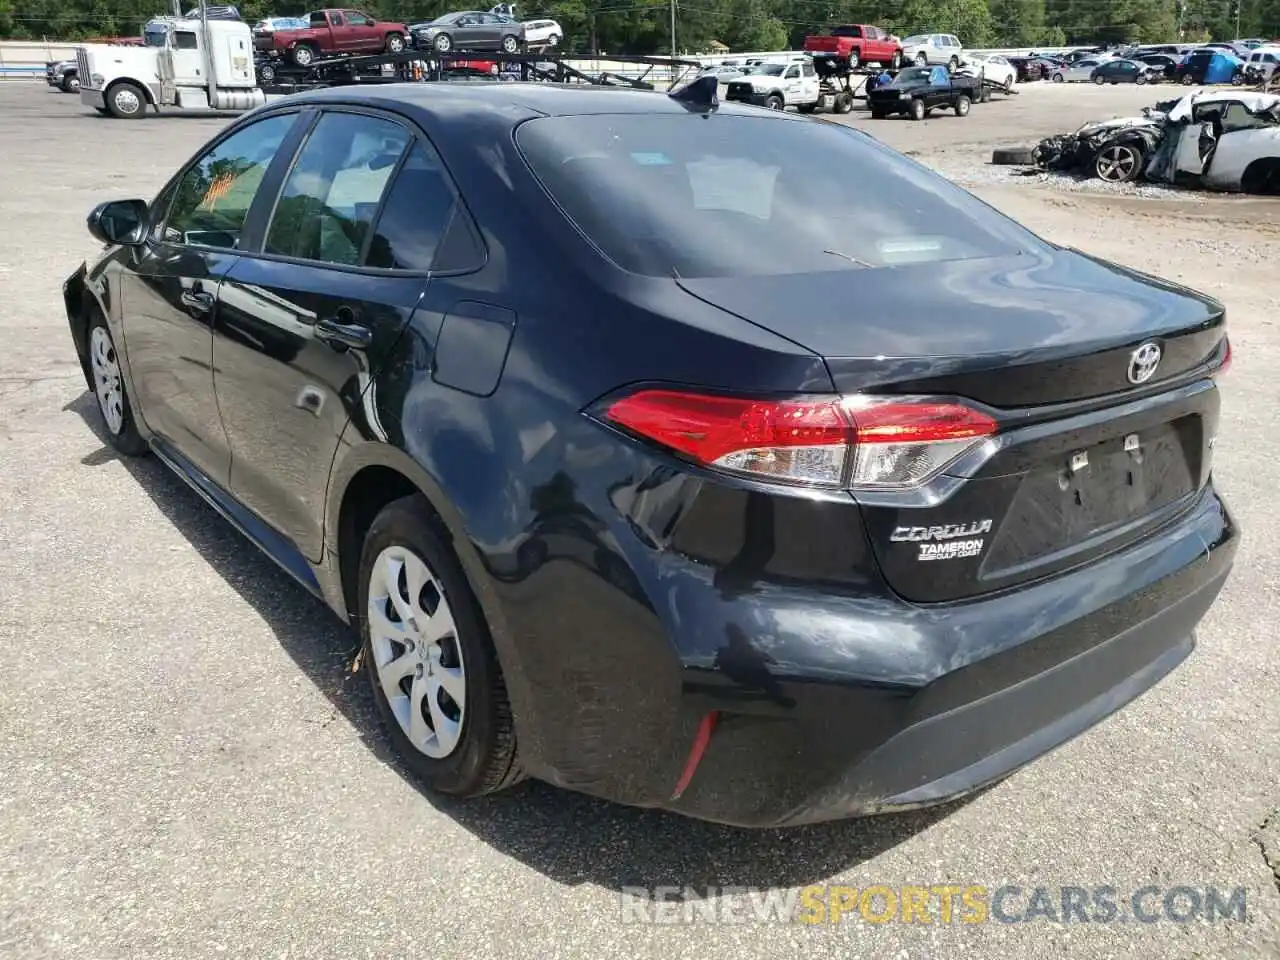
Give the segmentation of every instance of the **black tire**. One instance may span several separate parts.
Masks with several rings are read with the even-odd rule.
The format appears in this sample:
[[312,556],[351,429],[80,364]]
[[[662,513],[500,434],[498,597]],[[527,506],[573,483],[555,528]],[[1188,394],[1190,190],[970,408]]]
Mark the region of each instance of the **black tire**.
[[[94,396],[102,422],[103,431],[111,447],[124,456],[136,457],[146,454],[150,447],[139,432],[129,399],[111,331],[101,314],[94,310],[85,329],[85,371],[87,383]],[[107,414],[108,392],[98,388],[95,376],[95,344],[103,335],[109,351],[108,359],[115,367],[114,383],[118,391],[119,413],[119,429],[113,429],[113,418]],[[104,333],[96,336],[94,330],[100,330]]]
[[519,38],[513,35],[507,35],[501,38],[501,50],[505,53],[510,54],[514,54],[518,52],[521,46]]
[[841,114],[847,114],[853,111],[854,103],[854,99],[852,94],[846,91],[842,91],[835,96],[833,108],[834,113]]
[[1189,74],[1184,74],[1181,79],[1181,83],[1186,86],[1193,85],[1195,81],[1193,77]]
[[108,88],[105,96],[106,106],[112,116],[121,119],[140,119],[145,117],[148,103],[146,96],[141,87],[129,81],[118,81]]
[[765,105],[769,110],[781,111],[785,111],[785,102],[782,96],[775,93],[768,96],[765,101]]
[[289,53],[291,62],[300,67],[308,67],[314,62],[317,57],[317,52],[315,48],[309,44],[304,43],[300,43],[291,48]]
[[891,59],[890,68],[892,70],[897,70],[901,68],[903,61],[903,56],[901,51],[895,51]]
[[851,70],[857,70],[861,64],[860,53],[857,49],[851,51],[848,58],[849,62],[849,66]]
[[270,65],[264,65],[259,71],[259,77],[261,81],[269,84],[275,81],[276,75],[275,68]]
[[554,48],[558,46],[561,40],[561,36],[552,33],[547,40],[547,47]]
[[1054,73],[1051,77],[1052,82],[1059,83],[1065,82],[1065,76],[1060,73]]
[[1144,85],[1147,83],[1147,79],[1145,75],[1139,74],[1134,81],[1138,85]]
[[908,111],[909,118],[914,121],[921,121],[925,119],[927,111],[923,100],[918,98],[911,101]]
[[1014,85],[1014,78],[1010,76],[1003,85],[1003,91],[1006,95],[1011,93]]
[[987,103],[991,101],[992,95],[991,89],[983,85],[978,95],[978,102],[983,103]]
[[1095,74],[1092,79],[1096,85],[1102,85],[1106,82],[1106,78],[1104,76]]
[[65,93],[73,93],[79,90],[79,86],[78,73],[74,71],[69,71],[63,75],[59,85],[60,89]]
[[957,56],[952,56],[949,61],[948,64],[949,71],[953,72],[957,70],[959,66],[959,62]]
[[432,42],[433,49],[440,53],[447,53],[451,52],[453,48],[453,44],[451,36],[446,33],[441,33],[436,35]]
[[875,108],[871,108],[871,117],[874,119],[884,119],[887,117],[887,113],[883,109]]
[[1000,148],[993,150],[991,162],[996,165],[1013,165],[1024,166],[1035,165],[1034,150],[1029,148]]
[[404,51],[406,47],[406,40],[400,33],[390,33],[386,36],[384,49],[386,53],[397,54]]
[[916,65],[921,66],[928,66],[928,59],[926,54],[922,51],[916,55],[915,60]]
[[966,117],[969,113],[971,103],[970,98],[966,95],[959,95],[956,99],[953,106],[957,117]]
[[[359,565],[358,622],[363,648],[363,667],[368,673],[375,703],[392,745],[409,769],[433,790],[454,796],[473,797],[505,789],[524,777],[518,759],[515,725],[502,673],[485,617],[449,544],[449,538],[419,496],[409,496],[389,504],[375,518],[365,538]],[[392,711],[378,677],[367,615],[372,566],[385,548],[399,546],[417,555],[435,576],[449,602],[465,672],[466,705],[457,747],[441,759],[431,758],[413,746]]]

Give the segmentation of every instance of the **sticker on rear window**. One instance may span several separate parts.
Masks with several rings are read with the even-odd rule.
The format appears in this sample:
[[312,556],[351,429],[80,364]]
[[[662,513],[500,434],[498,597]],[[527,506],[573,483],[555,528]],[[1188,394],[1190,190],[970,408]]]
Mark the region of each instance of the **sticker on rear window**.
[[668,156],[659,152],[634,152],[630,155],[636,163],[642,165],[670,165],[672,162]]

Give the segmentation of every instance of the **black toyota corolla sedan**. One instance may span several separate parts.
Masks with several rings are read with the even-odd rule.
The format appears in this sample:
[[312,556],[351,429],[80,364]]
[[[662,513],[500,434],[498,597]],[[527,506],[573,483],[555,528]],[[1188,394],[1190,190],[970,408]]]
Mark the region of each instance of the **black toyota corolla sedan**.
[[109,247],[64,284],[71,335],[112,445],[124,454],[153,454],[363,637],[362,665],[394,746],[428,785],[451,795],[482,795],[529,776],[618,801],[740,825],[789,825],[936,803],[991,783],[1090,727],[1155,684],[1193,650],[1193,630],[1227,580],[1237,541],[1232,521],[1211,480],[1221,375],[1230,357],[1221,304],[1189,290],[1045,241],[861,131],[819,120],[644,91],[529,84],[461,84],[332,89],[273,102],[228,126],[149,200],[123,200],[97,207],[88,226]]

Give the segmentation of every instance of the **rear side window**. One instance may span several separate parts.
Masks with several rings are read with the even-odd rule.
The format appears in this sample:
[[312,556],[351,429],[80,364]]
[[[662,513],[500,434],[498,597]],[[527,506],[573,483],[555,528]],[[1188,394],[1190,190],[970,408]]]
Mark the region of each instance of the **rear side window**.
[[425,272],[432,269],[438,249],[454,214],[455,197],[443,173],[439,159],[434,150],[419,141],[414,147],[393,182],[369,247],[367,266]]
[[567,216],[607,256],[627,271],[650,276],[707,277],[797,274],[1004,255],[1039,244],[1033,236],[948,181],[860,133],[840,125],[732,115],[652,114],[626,117],[603,115],[539,118],[520,124],[515,139],[526,161]]
[[353,266],[361,264],[370,226],[377,214],[384,190],[410,138],[406,128],[389,120],[355,114],[327,113],[320,118],[298,155],[273,212],[263,252],[321,262]]

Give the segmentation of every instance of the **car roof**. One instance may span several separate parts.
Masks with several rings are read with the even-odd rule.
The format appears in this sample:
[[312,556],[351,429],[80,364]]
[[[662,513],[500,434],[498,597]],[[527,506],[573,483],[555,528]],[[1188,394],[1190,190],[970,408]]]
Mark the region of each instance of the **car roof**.
[[1229,90],[1211,91],[1189,94],[1182,98],[1166,115],[1171,120],[1176,121],[1189,118],[1193,107],[1200,104],[1226,101],[1230,102],[1237,101],[1256,113],[1280,107],[1280,95],[1260,93],[1233,88]]
[[[438,122],[464,117],[474,122],[487,118],[490,123],[512,127],[526,119],[541,116],[566,116],[590,114],[686,114],[685,106],[663,93],[615,86],[514,81],[497,85],[487,82],[454,82],[446,86],[433,83],[404,83],[335,87],[294,94],[271,104],[347,104],[394,110],[411,115],[428,127]],[[764,111],[752,106],[720,100],[717,113],[795,121],[802,118],[775,111]]]

